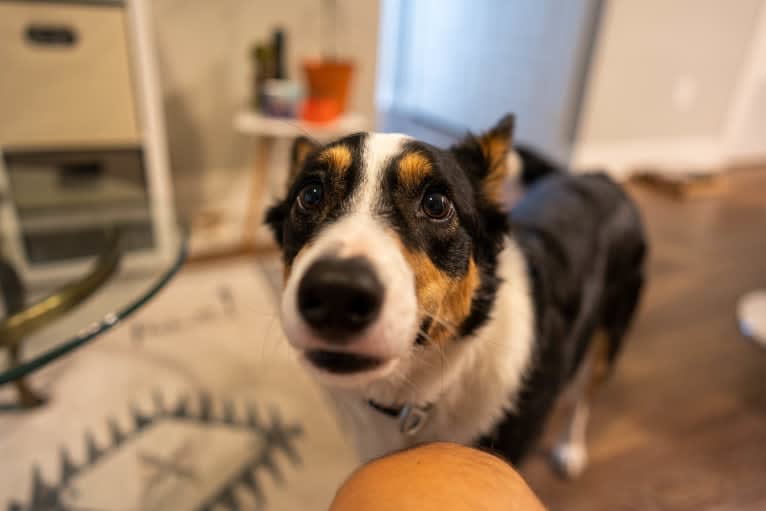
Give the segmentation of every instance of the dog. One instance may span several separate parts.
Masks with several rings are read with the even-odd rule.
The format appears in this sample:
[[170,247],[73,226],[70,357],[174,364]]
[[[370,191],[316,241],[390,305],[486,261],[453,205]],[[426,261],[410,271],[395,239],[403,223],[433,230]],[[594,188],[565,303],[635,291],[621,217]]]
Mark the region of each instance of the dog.
[[[560,394],[571,388],[571,419],[553,455],[556,467],[566,476],[575,477],[586,465],[585,434],[590,396],[611,371],[640,298],[647,247],[639,211],[621,187],[604,174],[572,175],[531,150],[512,150],[514,118],[509,114],[483,135],[471,136],[444,150],[401,134],[359,133],[321,146],[303,137],[294,141],[287,194],[267,211],[266,219],[280,247],[285,269],[280,319],[287,339],[305,367],[325,386],[364,460],[428,441],[450,441],[490,449],[517,465],[534,444]],[[505,198],[508,181],[513,175],[528,187],[510,212]]]

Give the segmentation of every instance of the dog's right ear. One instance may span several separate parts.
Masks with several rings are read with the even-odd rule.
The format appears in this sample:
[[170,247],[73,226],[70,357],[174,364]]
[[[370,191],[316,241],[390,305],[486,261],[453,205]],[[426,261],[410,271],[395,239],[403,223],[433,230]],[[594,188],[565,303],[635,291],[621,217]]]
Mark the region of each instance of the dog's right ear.
[[512,144],[515,120],[513,114],[508,114],[499,120],[497,124],[488,131],[478,136],[470,135],[450,149],[473,181],[481,200],[502,208],[502,198],[509,171],[507,160]]
[[[289,174],[287,182],[287,188],[289,188],[300,171],[309,155],[319,147],[315,142],[304,136],[300,136],[294,140],[291,151]],[[277,243],[282,247],[283,241],[283,226],[289,212],[289,204],[287,204],[286,199],[282,199],[267,210],[265,218],[265,222],[271,229]]]
[[452,153],[470,180],[474,190],[481,226],[486,235],[483,239],[486,243],[475,244],[476,250],[497,255],[504,246],[509,227],[507,210],[508,206],[504,203],[503,196],[509,173],[507,157],[512,145],[514,128],[514,116],[510,114],[503,117],[488,131],[477,136],[469,134],[460,142],[450,148]]

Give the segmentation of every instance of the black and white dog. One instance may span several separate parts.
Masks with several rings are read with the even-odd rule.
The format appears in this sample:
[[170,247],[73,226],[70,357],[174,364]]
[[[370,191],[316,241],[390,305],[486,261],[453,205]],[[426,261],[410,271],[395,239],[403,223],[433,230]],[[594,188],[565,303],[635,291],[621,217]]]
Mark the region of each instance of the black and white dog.
[[[477,445],[495,450],[516,464],[539,435],[557,398],[567,386],[576,390],[571,421],[553,457],[565,475],[577,475],[587,463],[584,442],[590,392],[612,366],[638,301],[643,281],[646,242],[637,209],[620,187],[604,175],[569,175],[529,151],[511,151],[513,116],[507,116],[482,137],[471,136],[446,151],[399,134],[359,133],[320,147],[303,138],[295,142],[287,196],[266,214],[283,254],[285,284],[281,308],[283,327],[288,340],[306,366],[329,391],[349,425],[360,454],[367,460],[417,443],[441,440]],[[509,214],[504,204],[504,189],[520,162],[524,181],[536,181]]]

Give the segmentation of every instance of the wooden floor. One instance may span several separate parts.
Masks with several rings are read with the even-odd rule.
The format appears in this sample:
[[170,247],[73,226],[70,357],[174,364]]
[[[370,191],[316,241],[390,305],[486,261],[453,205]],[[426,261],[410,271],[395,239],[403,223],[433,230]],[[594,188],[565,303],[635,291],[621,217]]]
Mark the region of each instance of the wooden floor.
[[562,481],[550,472],[544,452],[556,437],[554,420],[539,451],[522,467],[525,476],[551,510],[583,511],[610,510],[766,510],[766,353],[744,339],[738,331],[734,312],[738,298],[750,289],[766,287],[766,168],[736,171],[729,174],[728,190],[719,197],[677,200],[639,186],[630,190],[641,206],[651,239],[650,281],[641,308],[614,379],[602,391],[595,403],[589,435],[591,462],[585,473],[576,482]]

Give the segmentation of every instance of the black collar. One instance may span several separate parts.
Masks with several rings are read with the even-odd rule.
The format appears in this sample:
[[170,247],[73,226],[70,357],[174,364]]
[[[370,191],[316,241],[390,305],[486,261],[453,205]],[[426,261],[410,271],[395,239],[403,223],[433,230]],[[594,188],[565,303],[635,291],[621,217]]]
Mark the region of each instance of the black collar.
[[388,407],[380,404],[370,399],[368,401],[368,405],[379,412],[392,418],[398,418],[402,412],[404,407]]
[[372,400],[367,400],[368,405],[375,410],[389,417],[398,419],[400,427],[400,432],[404,435],[413,436],[419,432],[428,420],[430,413],[433,408],[433,404],[427,404],[423,406],[418,406],[407,404],[400,407],[393,406],[391,407],[379,404]]

